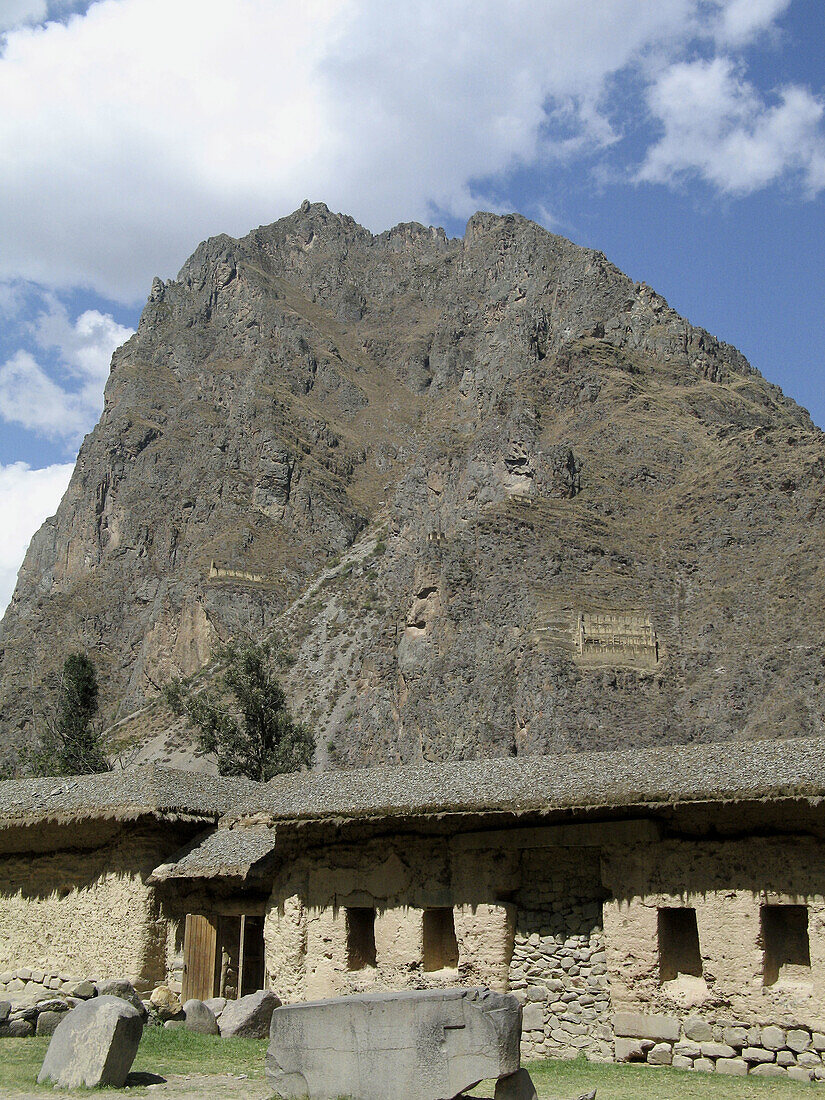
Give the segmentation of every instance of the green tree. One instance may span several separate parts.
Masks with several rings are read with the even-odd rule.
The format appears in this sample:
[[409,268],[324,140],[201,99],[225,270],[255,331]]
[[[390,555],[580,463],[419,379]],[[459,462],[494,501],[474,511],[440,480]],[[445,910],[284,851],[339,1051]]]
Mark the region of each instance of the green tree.
[[196,729],[199,745],[203,751],[215,754],[220,775],[245,776],[256,781],[267,781],[275,775],[295,771],[311,764],[315,745],[314,735],[302,724],[293,721],[286,706],[286,697],[276,675],[280,653],[268,643],[244,639],[221,646],[215,654],[221,666],[215,685],[217,690],[201,689],[182,679],[174,678],[164,687],[164,697],[174,713],[187,718]]
[[111,770],[99,724],[96,720],[98,705],[98,682],[94,665],[86,653],[73,653],[66,658],[56,688],[54,702],[44,721],[44,727],[39,744],[29,756],[30,770],[36,775],[63,775],[97,773]]

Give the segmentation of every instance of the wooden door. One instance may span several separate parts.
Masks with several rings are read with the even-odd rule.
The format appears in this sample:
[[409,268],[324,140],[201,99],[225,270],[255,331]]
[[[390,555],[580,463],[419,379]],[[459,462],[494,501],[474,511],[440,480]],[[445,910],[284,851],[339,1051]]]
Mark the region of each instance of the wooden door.
[[187,914],[186,919],[184,941],[184,971],[182,987],[182,1001],[194,998],[205,1000],[216,995],[216,979],[218,966],[217,953],[218,930],[216,920],[204,914]]

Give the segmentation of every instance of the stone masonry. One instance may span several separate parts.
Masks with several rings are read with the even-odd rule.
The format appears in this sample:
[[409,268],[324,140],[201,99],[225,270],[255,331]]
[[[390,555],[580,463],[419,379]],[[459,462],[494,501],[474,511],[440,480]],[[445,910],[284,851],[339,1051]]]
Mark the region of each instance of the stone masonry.
[[526,1058],[573,1055],[583,1052],[592,1060],[612,1060],[609,986],[601,916],[602,906],[594,885],[598,883],[598,855],[592,851],[567,852],[561,849],[525,850],[522,859],[522,887],[516,898],[518,913],[508,987],[523,1004],[522,1054]]
[[742,1076],[787,1077],[802,1081],[825,1081],[825,1034],[800,1027],[785,1029],[775,1025],[761,1026],[749,1025],[721,1017],[715,1023],[694,1015],[681,1021],[675,1016],[648,1015],[632,1012],[617,1012],[614,1017],[615,1041],[615,1060],[621,1062],[644,1062],[650,1065],[667,1065],[676,1068]]

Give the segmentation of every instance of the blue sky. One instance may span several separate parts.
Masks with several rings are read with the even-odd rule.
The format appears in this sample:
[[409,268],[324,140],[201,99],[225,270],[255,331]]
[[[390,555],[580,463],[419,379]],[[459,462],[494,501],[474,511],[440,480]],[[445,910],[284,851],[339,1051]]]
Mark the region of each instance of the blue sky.
[[306,196],[352,215],[375,231],[414,218],[459,234],[475,209],[517,210],[577,242],[600,249],[628,274],[653,286],[690,320],[738,346],[759,369],[825,423],[823,305],[825,295],[825,11],[821,0],[466,0],[233,0],[0,0],[0,380],[0,609],[7,603],[30,534],[57,506],[83,435],[98,419],[111,352],[132,332],[154,275],[172,277],[200,240],[219,231],[238,235],[291,212]]

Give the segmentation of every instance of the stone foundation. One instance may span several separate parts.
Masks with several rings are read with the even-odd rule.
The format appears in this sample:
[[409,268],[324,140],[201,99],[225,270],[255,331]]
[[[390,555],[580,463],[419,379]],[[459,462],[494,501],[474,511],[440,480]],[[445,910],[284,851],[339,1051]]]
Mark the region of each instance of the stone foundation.
[[713,1023],[700,1017],[689,1017],[682,1021],[672,1016],[619,1012],[614,1016],[615,1060],[619,1062],[644,1062],[652,1066],[672,1066],[676,1068],[734,1075],[788,1077],[802,1081],[825,1081],[825,1034],[800,1027],[785,1029],[775,1025],[757,1026],[723,1019]]
[[75,977],[55,970],[47,971],[25,967],[21,967],[0,974],[0,1000],[5,993],[17,997],[29,997],[52,993],[59,993],[75,996],[74,990],[86,982],[94,986],[98,979]]

